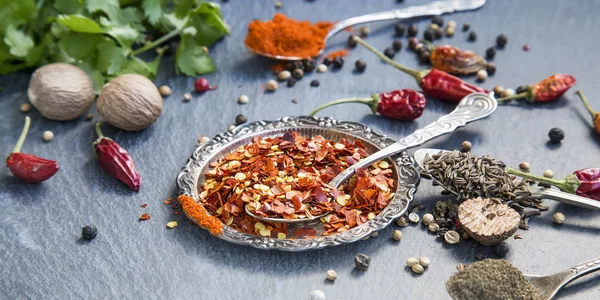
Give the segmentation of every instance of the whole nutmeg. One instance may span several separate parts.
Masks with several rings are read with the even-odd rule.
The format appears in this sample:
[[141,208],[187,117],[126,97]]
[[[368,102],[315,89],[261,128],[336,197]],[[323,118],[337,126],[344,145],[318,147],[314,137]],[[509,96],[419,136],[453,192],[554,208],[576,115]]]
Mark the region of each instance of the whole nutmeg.
[[104,86],[98,99],[96,107],[99,114],[104,119],[110,124],[118,128],[129,131],[138,131],[147,128],[156,121],[162,112],[163,104],[163,100],[156,86],[148,79],[142,75],[134,74],[125,74],[111,80]]
[[28,96],[31,103],[43,116],[49,119],[63,121],[76,119],[85,113],[94,101],[95,95],[93,82],[89,76],[81,69],[75,66],[64,63],[53,63],[38,68],[32,75],[29,83],[28,92]]

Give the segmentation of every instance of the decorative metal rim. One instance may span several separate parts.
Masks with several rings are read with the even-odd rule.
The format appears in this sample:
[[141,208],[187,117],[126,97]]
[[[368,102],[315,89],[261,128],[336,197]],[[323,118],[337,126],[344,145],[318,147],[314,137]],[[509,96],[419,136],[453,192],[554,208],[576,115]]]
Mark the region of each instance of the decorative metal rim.
[[[221,150],[247,137],[259,135],[275,130],[314,129],[326,129],[367,141],[379,148],[384,148],[396,142],[394,140],[360,123],[348,121],[339,121],[328,117],[320,118],[301,116],[299,117],[285,117],[272,121],[258,121],[239,126],[232,130],[217,135],[211,140],[197,146],[177,177],[177,183],[180,193],[198,199],[198,181],[201,175],[201,170],[217,156]],[[406,152],[390,157],[398,174],[397,190],[390,204],[378,215],[373,219],[361,225],[344,232],[331,235],[307,239],[280,239],[250,235],[227,226],[223,228],[222,234],[217,237],[232,243],[250,246],[261,249],[272,249],[284,251],[301,251],[317,249],[354,242],[386,227],[395,219],[404,213],[412,199],[420,179],[419,174]]]

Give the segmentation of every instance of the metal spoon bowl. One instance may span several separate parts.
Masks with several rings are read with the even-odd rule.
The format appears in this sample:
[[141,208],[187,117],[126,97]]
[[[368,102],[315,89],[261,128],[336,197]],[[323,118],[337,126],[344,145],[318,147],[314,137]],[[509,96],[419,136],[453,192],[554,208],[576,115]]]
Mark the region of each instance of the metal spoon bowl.
[[543,299],[551,300],[560,289],[570,282],[580,277],[600,270],[600,257],[579,264],[568,269],[554,274],[545,276],[524,274],[524,276],[540,294]]
[[[486,0],[448,0],[444,1],[437,1],[424,5],[418,6],[414,6],[360,16],[350,18],[336,23],[325,37],[325,44],[336,34],[348,27],[364,23],[379,21],[398,19],[404,19],[416,17],[439,15],[456,11],[473,10],[483,6]],[[270,58],[289,61],[306,59],[310,57],[303,57],[285,56],[259,52],[248,47],[248,50],[258,55]],[[321,49],[317,56],[323,53],[325,49]]]

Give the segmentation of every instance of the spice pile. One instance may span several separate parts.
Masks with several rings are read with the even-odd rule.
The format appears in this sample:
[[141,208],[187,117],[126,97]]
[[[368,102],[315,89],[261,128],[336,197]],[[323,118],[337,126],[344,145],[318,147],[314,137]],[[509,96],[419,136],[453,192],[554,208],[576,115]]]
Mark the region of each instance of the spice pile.
[[[322,235],[326,235],[346,231],[373,218],[386,207],[393,196],[394,181],[392,177],[393,171],[387,161],[376,163],[365,169],[356,170],[356,175],[347,182],[338,190],[326,184],[346,168],[369,155],[360,141],[349,142],[343,139],[339,141],[327,140],[320,136],[307,138],[293,132],[289,132],[281,136],[262,139],[256,136],[253,142],[228,154],[220,161],[211,163],[212,168],[207,174],[201,189],[200,200],[210,214],[221,220],[224,224],[247,233],[282,238],[287,236],[287,225],[280,223],[263,223],[249,216],[245,211],[245,206],[256,215],[267,217],[282,217],[288,219],[304,218],[329,212],[333,213],[320,219],[325,228]],[[294,236],[316,236],[316,231],[311,228],[295,230]]]
[[450,277],[446,283],[446,289],[453,299],[458,300],[487,299],[524,299],[541,300],[542,298],[538,291],[525,278],[519,269],[504,260],[499,260],[487,259],[482,261],[474,263],[465,267],[459,265],[459,272]]

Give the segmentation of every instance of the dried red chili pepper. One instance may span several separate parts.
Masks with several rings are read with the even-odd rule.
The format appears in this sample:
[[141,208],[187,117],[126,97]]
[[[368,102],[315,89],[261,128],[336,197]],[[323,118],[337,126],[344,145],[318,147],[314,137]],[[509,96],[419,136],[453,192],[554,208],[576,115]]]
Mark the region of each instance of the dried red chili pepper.
[[549,102],[554,101],[561,97],[566,91],[576,83],[576,79],[572,76],[567,74],[554,74],[537,83],[532,86],[530,84],[527,88],[527,91],[511,96],[498,99],[498,103],[508,102],[514,99],[526,99],[529,103],[538,102]]
[[24,181],[32,183],[39,183],[50,178],[59,170],[59,164],[55,161],[46,159],[30,154],[19,153],[25,140],[30,126],[31,121],[29,117],[25,117],[25,124],[21,134],[13,150],[6,160],[7,167],[8,167],[14,176]]
[[395,67],[401,71],[410,75],[415,79],[425,94],[446,102],[458,103],[463,98],[469,94],[479,92],[484,93],[488,93],[488,90],[480,87],[474,86],[446,72],[434,69],[426,70],[414,70],[406,67],[390,59],[382,53],[358,37],[354,37],[356,41],[381,58],[381,59]]
[[600,113],[593,110],[587,99],[581,91],[577,91],[576,93],[577,93],[583,102],[587,110],[588,110],[592,117],[594,127],[597,134],[600,135]]
[[588,168],[579,170],[567,176],[562,180],[547,178],[519,171],[511,168],[507,168],[507,172],[514,175],[555,186],[565,192],[596,200],[600,200],[600,168]]
[[462,75],[475,73],[480,70],[486,67],[487,62],[484,58],[471,51],[463,51],[456,47],[446,45],[442,46],[437,46],[432,52],[430,59],[433,68],[453,74],[458,74]]
[[422,94],[410,89],[405,89],[401,90],[397,90],[387,93],[375,94],[370,98],[353,98],[336,100],[325,104],[317,108],[310,113],[309,116],[313,116],[318,112],[327,107],[344,103],[362,103],[368,105],[373,113],[379,113],[379,114],[393,119],[404,120],[414,120],[421,116],[426,104],[426,99]]
[[94,148],[98,158],[100,166],[113,177],[123,182],[134,191],[139,191],[141,186],[141,177],[135,166],[132,158],[127,151],[114,141],[111,139],[104,136],[101,130],[101,123],[96,123],[96,131],[98,138],[94,143]]

